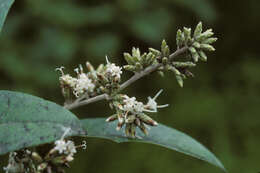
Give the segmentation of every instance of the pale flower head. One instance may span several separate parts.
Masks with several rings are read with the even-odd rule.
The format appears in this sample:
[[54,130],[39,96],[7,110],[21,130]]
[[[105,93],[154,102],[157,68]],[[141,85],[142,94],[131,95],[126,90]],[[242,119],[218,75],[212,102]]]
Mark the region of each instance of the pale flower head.
[[148,96],[148,101],[146,105],[145,106],[145,111],[148,112],[157,112],[157,108],[163,108],[168,106],[168,104],[162,105],[158,105],[156,101],[157,97],[161,94],[163,90],[161,89],[153,98],[149,97]]
[[95,85],[89,77],[88,79],[88,76],[84,73],[80,73],[79,75],[78,73],[78,78],[76,82],[76,84],[74,88],[74,93],[76,97],[77,97],[85,92],[92,92],[94,91]]
[[120,79],[121,77],[122,71],[122,67],[118,66],[117,66],[113,63],[111,63],[108,61],[108,57],[106,56],[107,65],[106,66],[106,74],[107,74],[112,77],[114,77]]

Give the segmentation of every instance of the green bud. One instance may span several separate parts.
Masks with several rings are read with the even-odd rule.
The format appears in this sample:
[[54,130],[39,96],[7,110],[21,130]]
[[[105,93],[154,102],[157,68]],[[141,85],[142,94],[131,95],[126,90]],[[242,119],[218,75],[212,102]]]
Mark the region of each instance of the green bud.
[[183,80],[181,76],[180,75],[176,75],[176,79],[178,84],[179,84],[180,87],[183,87]]
[[192,58],[194,62],[198,62],[199,56],[200,55],[196,52],[192,54]]
[[201,60],[206,62],[207,61],[207,57],[205,53],[203,51],[199,51],[200,58]]
[[196,53],[196,49],[193,47],[189,47],[189,50],[191,54],[192,54]]
[[141,56],[139,48],[137,48],[133,47],[132,52],[132,57],[134,61],[135,62],[141,61],[140,60],[140,56]]
[[200,47],[200,43],[199,42],[195,42],[191,45],[194,47],[199,49]]
[[151,48],[149,48],[149,50],[152,54],[156,56],[156,57],[161,55],[161,52],[158,50]]
[[149,65],[150,65],[155,61],[156,57],[153,53],[149,52],[146,57],[146,64]]
[[202,22],[199,22],[195,29],[194,34],[194,36],[193,36],[195,39],[200,36],[200,35],[202,31]]
[[186,45],[187,43],[188,45],[191,40],[191,28],[188,28],[184,27],[183,30],[185,41]]
[[97,69],[96,71],[99,73],[102,73],[100,72],[104,71],[104,64],[100,64]]
[[147,115],[143,113],[142,114],[138,114],[137,117],[143,122],[149,125],[153,126],[157,126],[159,124]]
[[214,35],[214,32],[213,34],[212,29],[209,29],[207,30],[201,34],[199,34],[201,35],[197,37],[196,40],[200,42],[202,42],[206,39]]
[[86,66],[89,72],[91,72],[95,71],[95,70],[91,63],[90,62],[86,62]]
[[176,43],[178,47],[181,47],[182,46],[184,41],[182,36],[182,32],[179,28],[176,35]]
[[141,71],[143,68],[142,64],[138,62],[135,64],[136,71]]
[[162,60],[162,64],[165,65],[168,63],[168,58],[167,57],[163,57]]
[[165,40],[163,40],[161,45],[161,49],[163,56],[168,57],[170,55],[170,51],[168,46]]
[[146,61],[147,53],[144,53],[140,58],[140,62],[142,65],[146,64]]
[[181,75],[181,72],[179,70],[172,66],[169,66],[168,69],[169,70],[175,73],[175,75],[179,75],[177,76]]
[[201,44],[201,49],[209,51],[215,51],[215,48],[212,46],[208,44]]
[[124,69],[130,71],[135,72],[136,71],[136,67],[132,65],[127,65],[123,66]]
[[207,44],[211,44],[217,41],[217,38],[215,37],[211,37],[213,38],[209,38],[203,41],[202,43]]
[[194,67],[197,65],[192,62],[174,62],[172,63],[174,67],[179,68],[189,68]]
[[128,64],[133,65],[135,64],[135,62],[132,57],[129,53],[124,53],[124,57]]
[[33,160],[39,163],[41,163],[43,160],[41,156],[36,152],[32,152],[32,156],[31,154]]

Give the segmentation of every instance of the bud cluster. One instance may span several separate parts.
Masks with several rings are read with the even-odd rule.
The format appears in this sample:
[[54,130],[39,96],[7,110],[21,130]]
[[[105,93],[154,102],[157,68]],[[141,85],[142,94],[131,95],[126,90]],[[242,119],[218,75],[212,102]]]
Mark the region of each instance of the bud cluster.
[[188,55],[187,53],[188,61],[185,62],[181,61],[183,62],[172,61],[164,63],[164,70],[166,70],[174,72],[177,81],[180,86],[183,87],[183,80],[189,77],[193,77],[194,76],[189,70],[190,68],[195,67],[198,60],[205,61],[207,61],[207,57],[204,51],[213,51],[215,50],[213,46],[211,44],[215,42],[218,39],[211,36],[215,35],[214,34],[211,29],[209,29],[204,32],[202,32],[202,24],[203,23],[199,22],[195,29],[193,36],[191,32],[191,28],[184,27],[182,32],[180,29],[177,31],[176,40],[177,48],[178,50],[185,47],[188,49]]
[[146,112],[157,112],[157,108],[163,108],[168,106],[168,104],[164,105],[158,105],[156,101],[156,99],[162,91],[161,89],[156,95],[154,98],[148,97],[148,101],[147,104],[137,101],[135,97],[130,97],[126,95],[117,95],[111,102],[111,107],[116,109],[116,114],[112,115],[105,121],[110,122],[116,120],[118,120],[117,128],[115,129],[120,130],[125,124],[125,133],[127,137],[130,137],[135,138],[136,136],[136,127],[140,127],[138,128],[146,135],[148,134],[147,125],[151,126],[155,126],[159,124],[145,113]]
[[64,139],[67,134],[69,133],[70,129],[68,128],[69,129],[65,129],[65,131],[61,139],[56,141],[55,144],[54,148],[53,148],[49,151],[47,155],[43,156],[42,156],[37,152],[26,149],[16,152],[11,152],[9,155],[9,159],[8,164],[4,169],[5,173],[48,173],[50,172],[63,173],[65,172],[64,168],[69,167],[69,162],[73,161],[74,159],[74,155],[77,151],[76,150],[77,147],[81,147],[85,149],[86,149],[86,142],[81,145],[76,147],[73,141]]
[[110,63],[106,57],[107,63],[106,65],[102,64],[99,65],[97,69],[93,69],[95,68],[88,62],[86,62],[86,67],[88,71],[89,72],[84,72],[82,65],[79,65],[79,67],[73,70],[76,72],[76,77],[72,77],[72,76],[68,74],[64,74],[63,69],[64,67],[59,68],[55,69],[61,72],[61,77],[59,78],[62,90],[62,93],[65,98],[67,104],[71,103],[74,99],[82,96],[83,95],[87,98],[93,97],[97,95],[105,93],[110,94],[112,93],[120,87],[119,83],[121,79],[122,69],[121,67],[117,66],[113,63]]

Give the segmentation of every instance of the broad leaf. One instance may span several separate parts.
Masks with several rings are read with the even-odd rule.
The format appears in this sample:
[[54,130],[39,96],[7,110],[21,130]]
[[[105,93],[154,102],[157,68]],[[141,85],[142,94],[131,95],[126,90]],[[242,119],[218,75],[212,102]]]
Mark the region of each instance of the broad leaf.
[[160,124],[156,127],[152,127],[149,132],[149,136],[145,136],[139,131],[137,131],[138,136],[142,137],[142,139],[130,139],[125,137],[123,131],[115,131],[116,122],[106,123],[104,118],[97,118],[95,119],[87,119],[81,120],[84,127],[87,132],[88,130],[88,137],[92,137],[108,139],[118,143],[123,142],[140,142],[153,144],[168,148],[194,157],[203,160],[216,166],[220,168],[225,171],[226,171],[224,167],[220,161],[206,148],[201,144],[192,138],[185,134],[172,128]]
[[9,10],[14,1],[15,0],[0,0],[0,33],[2,29],[4,23]]
[[61,138],[64,132],[67,128],[71,129],[68,136],[84,135],[85,133],[84,129],[81,128],[80,122],[77,117],[67,110],[60,106],[56,104],[31,95],[16,92],[6,91],[0,91],[0,155],[11,151],[18,150],[24,148],[38,145],[51,142]]

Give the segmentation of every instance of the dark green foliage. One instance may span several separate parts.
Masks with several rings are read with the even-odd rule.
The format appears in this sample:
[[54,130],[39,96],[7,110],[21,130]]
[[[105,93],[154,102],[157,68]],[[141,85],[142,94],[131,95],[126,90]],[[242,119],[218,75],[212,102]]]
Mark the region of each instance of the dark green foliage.
[[6,91],[0,91],[0,148],[0,155],[7,153],[11,151],[22,149],[22,148],[36,146],[42,144],[49,143],[61,138],[61,137],[66,130],[66,128],[72,128],[68,136],[84,135],[85,131],[81,127],[80,122],[72,113],[60,106],[54,103],[42,99],[34,96],[29,95],[16,92]]
[[202,145],[190,137],[185,134],[174,129],[160,124],[158,126],[154,127],[149,130],[149,135],[145,136],[140,130],[137,130],[137,136],[141,137],[141,139],[134,139],[126,138],[122,131],[116,131],[114,127],[116,126],[116,122],[110,123],[105,123],[105,118],[99,118],[95,119],[89,119],[81,120],[83,126],[88,132],[88,137],[91,137],[107,139],[120,143],[123,142],[139,142],[152,144],[161,146],[170,149],[186,154],[205,161],[210,163],[220,168],[225,171],[226,171],[224,167],[220,161],[208,150]]

